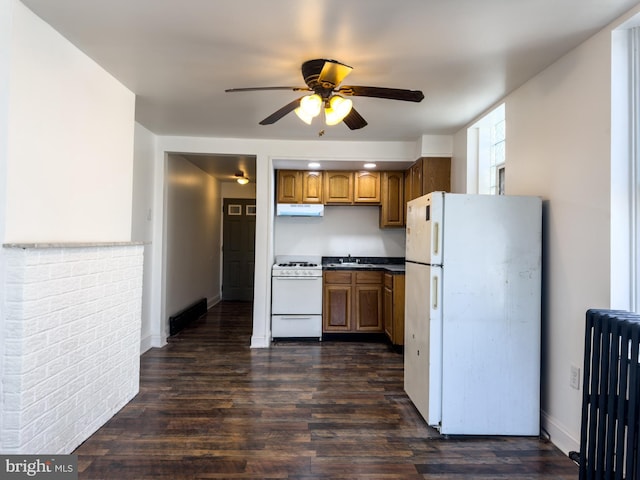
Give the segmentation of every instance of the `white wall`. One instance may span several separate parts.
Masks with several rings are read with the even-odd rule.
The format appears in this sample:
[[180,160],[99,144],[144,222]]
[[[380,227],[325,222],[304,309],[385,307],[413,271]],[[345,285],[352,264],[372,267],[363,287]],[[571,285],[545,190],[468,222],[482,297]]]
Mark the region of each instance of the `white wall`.
[[8,127],[7,202],[5,242],[124,241],[130,240],[131,224],[132,168],[135,99],[133,94],[98,65],[20,3],[15,0],[11,4],[13,9],[10,45],[11,64],[9,94],[10,113]]
[[[81,243],[96,242],[101,244],[130,241],[131,232],[134,115],[135,99],[132,93],[17,0],[0,0],[0,242],[5,243]],[[114,384],[102,383],[109,394],[100,393],[87,403],[92,405],[91,418],[75,412],[77,430],[69,443],[69,430],[58,427],[59,412],[54,412],[60,392],[54,397],[45,397],[51,391],[45,388],[29,394],[22,383],[17,390],[9,391],[7,381],[14,365],[26,365],[26,369],[42,378],[53,376],[50,366],[35,366],[27,358],[23,364],[14,356],[9,367],[9,328],[17,325],[24,331],[50,324],[54,316],[47,314],[40,319],[31,311],[25,296],[12,297],[13,304],[7,308],[7,292],[28,268],[36,265],[40,255],[7,273],[7,247],[0,249],[0,375],[0,438],[9,442],[8,430],[28,421],[16,408],[16,397],[37,402],[44,399],[48,406],[44,411],[38,402],[38,424],[51,426],[43,442],[35,444],[25,440],[37,432],[32,425],[18,432],[18,442],[3,445],[16,451],[41,454],[46,444],[58,453],[67,453],[97,428],[134,394],[137,388],[137,373],[132,370],[119,377],[135,388],[125,392]],[[49,293],[36,282],[30,282],[26,290],[37,297],[47,293],[55,298],[47,304],[53,308],[61,302],[71,311],[89,298],[85,292],[66,295]],[[103,334],[116,335],[116,325],[139,330],[139,308],[126,306],[126,319],[113,317],[99,319]],[[64,275],[88,271],[86,267],[75,262],[72,254],[65,252],[58,263],[57,278],[66,279],[64,287],[78,286],[76,279],[68,280]],[[22,344],[31,348],[36,344],[58,366],[67,361],[56,350],[59,335],[47,333],[35,343]],[[102,299],[115,280],[129,277],[100,275],[81,285]],[[133,349],[116,353],[120,361],[138,366],[139,340],[135,334]],[[87,323],[64,327],[75,336],[87,334]],[[116,287],[121,294],[132,291],[134,300],[139,300],[140,294],[130,281],[126,287]],[[50,281],[46,270],[39,272],[38,281]],[[66,344],[61,348],[68,353],[74,350]],[[67,314],[66,321],[75,321],[77,317]],[[96,259],[92,257],[88,263],[95,267]],[[102,378],[93,371],[90,378]],[[140,247],[119,245],[124,249]],[[47,441],[56,437],[61,443]],[[124,265],[119,260],[116,270]]]
[[140,348],[141,352],[148,350],[154,342],[158,342],[159,338],[153,339],[153,324],[151,315],[153,298],[151,285],[152,271],[151,243],[153,238],[153,224],[155,220],[153,209],[153,182],[155,171],[154,165],[156,138],[152,133],[140,125],[136,123],[135,128],[133,178],[132,222],[131,231],[131,240],[144,243],[144,270]]
[[[6,172],[8,148],[7,149],[8,133],[7,129],[9,112],[9,76],[10,62],[9,53],[12,8],[12,0],[0,0],[0,242],[5,236],[6,206]],[[5,320],[6,316],[5,297],[5,289],[0,287],[0,380],[5,374]],[[0,432],[4,432],[4,424],[2,412],[4,411],[4,382],[0,381]],[[4,251],[0,248],[0,282],[6,277],[6,256]]]
[[183,309],[204,296],[210,303],[216,303],[220,296],[220,238],[221,216],[220,186],[218,181],[179,155],[170,155],[168,159],[166,185],[167,198],[166,225],[166,306],[167,318]]
[[[506,97],[507,149],[506,188],[507,194],[541,195],[544,203],[543,240],[543,301],[542,426],[549,434],[553,443],[566,452],[579,449],[581,399],[582,391],[573,389],[569,385],[571,365],[582,369],[583,356],[585,311],[590,307],[611,308],[625,307],[611,303],[611,238],[617,235],[612,231],[611,152],[612,145],[611,128],[612,29],[635,12],[631,12],[587,41]],[[455,135],[454,148],[454,162],[467,163],[466,128]],[[462,169],[456,169],[456,177],[451,184],[462,186],[466,181]]]
[[467,129],[462,129],[453,136],[453,151],[451,163],[451,191],[455,193],[477,193],[473,187],[473,180],[477,177],[476,172],[477,168],[472,162],[468,160],[467,147]]
[[241,185],[234,181],[235,182],[221,182],[221,198],[230,198],[247,199],[256,198],[256,185],[254,182],[245,185]]
[[583,357],[585,312],[590,307],[606,308],[610,306],[609,290],[610,226],[610,118],[611,32],[604,31],[589,40],[523,86],[506,99],[508,125],[506,187],[508,194],[538,194],[545,200],[543,283],[543,390],[542,397],[543,423],[555,443],[565,450],[578,448],[580,427],[581,391],[572,389],[569,384],[571,365],[582,367]]
[[274,243],[276,255],[296,254],[305,255],[338,256],[347,256],[396,257],[405,257],[405,229],[379,229],[380,206],[326,206],[323,217],[318,218],[300,217],[276,217],[274,225],[275,238]]

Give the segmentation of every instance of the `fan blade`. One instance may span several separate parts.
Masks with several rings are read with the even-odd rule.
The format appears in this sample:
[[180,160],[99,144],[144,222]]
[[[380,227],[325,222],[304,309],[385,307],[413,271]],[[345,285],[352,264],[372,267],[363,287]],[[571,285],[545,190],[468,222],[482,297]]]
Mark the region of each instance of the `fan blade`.
[[338,93],[349,96],[358,96],[373,97],[387,99],[419,102],[424,99],[424,94],[418,90],[411,90],[390,88],[363,86],[343,86],[337,90]]
[[307,87],[297,87],[279,86],[274,87],[258,87],[236,88],[226,89],[225,92],[240,92],[255,91],[274,90],[278,90],[301,91],[312,91]]
[[347,76],[352,71],[352,67],[334,60],[326,60],[319,75],[318,81],[326,88],[334,88],[340,84]]
[[299,106],[302,96],[281,108],[258,123],[261,125],[269,125],[274,123],[289,113],[295,110]]
[[342,121],[347,125],[349,129],[354,130],[359,129],[365,127],[368,123],[353,107],[350,112]]

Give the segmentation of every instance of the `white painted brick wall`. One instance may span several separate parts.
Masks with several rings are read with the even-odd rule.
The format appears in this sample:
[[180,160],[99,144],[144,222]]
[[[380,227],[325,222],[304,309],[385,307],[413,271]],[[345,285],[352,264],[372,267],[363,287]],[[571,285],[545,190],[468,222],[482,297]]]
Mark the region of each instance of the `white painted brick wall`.
[[143,245],[119,245],[114,246],[51,248],[5,248],[6,267],[3,372],[0,451],[4,453],[40,454],[68,454],[93,433],[138,393],[143,265]]

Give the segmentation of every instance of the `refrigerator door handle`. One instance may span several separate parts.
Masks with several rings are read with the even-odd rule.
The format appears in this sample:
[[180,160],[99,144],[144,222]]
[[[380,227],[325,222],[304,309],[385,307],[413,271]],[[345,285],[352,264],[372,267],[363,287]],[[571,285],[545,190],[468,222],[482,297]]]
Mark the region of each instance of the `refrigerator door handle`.
[[434,310],[437,310],[438,306],[438,277],[434,276],[433,278],[432,276],[432,306]]
[[433,229],[433,253],[434,255],[438,255],[439,251],[439,224],[438,222],[434,222]]

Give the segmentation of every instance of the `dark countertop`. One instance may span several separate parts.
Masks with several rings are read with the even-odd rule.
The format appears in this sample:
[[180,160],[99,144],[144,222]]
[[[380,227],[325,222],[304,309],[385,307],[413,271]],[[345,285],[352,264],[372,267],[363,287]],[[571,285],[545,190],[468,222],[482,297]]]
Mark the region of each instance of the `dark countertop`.
[[357,270],[384,271],[397,274],[405,274],[405,257],[322,257],[322,266],[323,270],[331,271],[342,270]]

